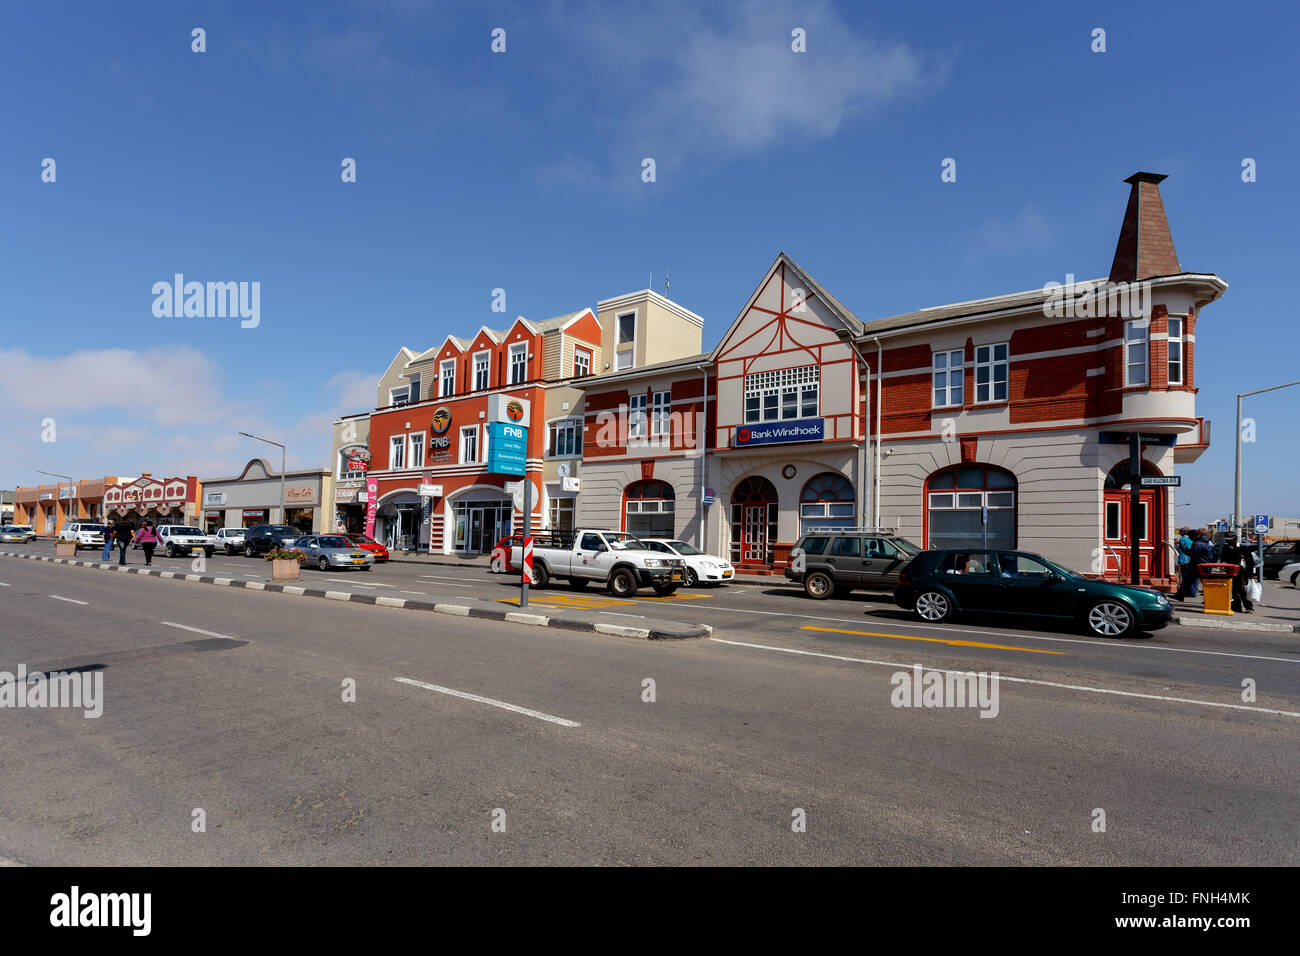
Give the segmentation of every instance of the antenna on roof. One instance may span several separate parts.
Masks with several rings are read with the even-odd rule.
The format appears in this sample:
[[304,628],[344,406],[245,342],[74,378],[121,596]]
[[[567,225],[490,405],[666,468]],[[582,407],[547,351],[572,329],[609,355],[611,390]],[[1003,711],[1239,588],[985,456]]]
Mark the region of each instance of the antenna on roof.
[[668,270],[666,270],[665,277],[665,295],[666,297],[669,290],[670,285],[668,273]]

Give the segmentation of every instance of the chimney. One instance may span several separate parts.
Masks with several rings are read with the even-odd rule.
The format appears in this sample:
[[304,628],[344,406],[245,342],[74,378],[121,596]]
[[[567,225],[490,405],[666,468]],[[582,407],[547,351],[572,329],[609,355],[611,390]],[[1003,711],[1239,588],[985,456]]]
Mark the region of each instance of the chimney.
[[1166,179],[1165,175],[1139,171],[1126,179],[1132,186],[1109,277],[1111,283],[1138,281],[1157,276],[1178,274],[1182,271],[1174,247],[1158,184]]

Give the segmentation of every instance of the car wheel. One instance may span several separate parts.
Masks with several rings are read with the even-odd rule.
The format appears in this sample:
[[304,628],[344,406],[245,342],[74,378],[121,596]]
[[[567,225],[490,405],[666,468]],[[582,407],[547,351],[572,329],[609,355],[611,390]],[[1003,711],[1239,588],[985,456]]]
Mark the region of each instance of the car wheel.
[[699,582],[698,576],[692,568],[687,567],[685,573],[684,582],[684,586],[691,588],[696,587]]
[[544,564],[537,562],[533,566],[530,576],[530,586],[540,589],[544,589],[548,586],[550,578],[549,574]]
[[1090,630],[1098,636],[1110,638],[1119,638],[1127,636],[1136,629],[1136,616],[1126,605],[1116,601],[1099,601],[1090,608],[1087,615],[1087,623]]
[[1293,588],[1300,589],[1300,572],[1297,572],[1292,575],[1291,579],[1291,583]]
[[209,559],[214,555],[214,549],[205,549],[205,557]]
[[666,596],[670,595],[676,591],[679,585],[667,584],[669,585],[653,585],[654,593],[658,596]]
[[953,607],[951,599],[945,593],[935,590],[927,590],[918,595],[915,605],[915,612],[921,619],[931,623],[941,623],[951,618],[953,614]]
[[328,558],[322,556],[317,563],[319,570],[328,572],[330,564]]
[[584,578],[574,577],[570,579],[569,584],[572,590],[579,591],[585,590],[590,583],[590,579]]
[[806,575],[803,583],[805,592],[808,597],[819,600],[827,599],[833,594],[835,589],[833,580],[826,572],[816,571]]
[[176,558],[177,556],[176,550],[174,545],[169,544],[167,550],[167,556],[170,558]]
[[609,589],[616,597],[628,597],[635,594],[638,586],[635,574],[630,569],[624,568],[614,572],[609,579]]
[[360,570],[365,571],[369,571],[372,569],[372,565],[363,565],[360,569]]

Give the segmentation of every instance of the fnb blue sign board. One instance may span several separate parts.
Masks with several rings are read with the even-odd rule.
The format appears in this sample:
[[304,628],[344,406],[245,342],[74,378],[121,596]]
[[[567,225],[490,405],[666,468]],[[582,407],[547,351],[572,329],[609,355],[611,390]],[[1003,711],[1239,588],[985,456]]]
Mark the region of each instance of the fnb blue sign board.
[[489,442],[487,469],[490,473],[523,476],[525,472],[528,428],[501,422],[492,422],[488,424]]
[[738,426],[733,439],[733,447],[743,447],[798,442],[821,441],[824,436],[824,418],[806,419],[746,425]]

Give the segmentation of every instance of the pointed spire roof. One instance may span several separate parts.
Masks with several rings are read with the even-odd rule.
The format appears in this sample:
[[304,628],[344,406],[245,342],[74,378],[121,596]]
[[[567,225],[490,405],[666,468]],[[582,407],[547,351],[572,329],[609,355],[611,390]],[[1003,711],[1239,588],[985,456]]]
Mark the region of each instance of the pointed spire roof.
[[1111,282],[1131,282],[1159,276],[1180,274],[1182,270],[1174,247],[1158,184],[1168,177],[1162,174],[1138,172],[1124,180],[1132,186],[1109,277]]

